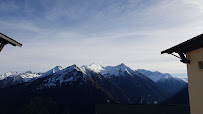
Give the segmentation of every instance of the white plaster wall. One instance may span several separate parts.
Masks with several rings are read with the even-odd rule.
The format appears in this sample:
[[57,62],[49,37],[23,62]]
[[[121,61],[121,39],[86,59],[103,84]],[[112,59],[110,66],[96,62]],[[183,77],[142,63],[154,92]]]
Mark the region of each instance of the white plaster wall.
[[188,80],[189,94],[190,102],[190,106],[191,114],[203,114],[203,70],[199,69],[198,61],[203,61],[203,48],[202,48],[186,53],[187,59],[189,59],[191,63],[189,64],[187,64]]

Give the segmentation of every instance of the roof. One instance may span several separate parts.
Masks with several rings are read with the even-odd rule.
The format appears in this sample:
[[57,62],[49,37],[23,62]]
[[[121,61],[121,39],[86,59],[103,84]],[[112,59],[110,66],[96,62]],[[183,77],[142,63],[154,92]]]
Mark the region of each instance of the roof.
[[203,47],[203,34],[201,34],[197,36],[182,43],[168,49],[161,52],[161,54],[165,53],[172,54],[173,52],[178,53],[185,53],[198,49]]
[[21,47],[22,45],[22,44],[16,41],[5,35],[1,33],[0,34],[0,43],[4,42],[5,44],[5,42],[10,44],[14,46],[18,46]]

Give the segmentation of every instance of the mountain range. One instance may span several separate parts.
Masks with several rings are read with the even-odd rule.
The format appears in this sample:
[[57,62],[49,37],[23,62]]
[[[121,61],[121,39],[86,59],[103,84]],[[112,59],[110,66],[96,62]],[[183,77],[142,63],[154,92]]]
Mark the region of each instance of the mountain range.
[[183,89],[187,86],[187,82],[186,82],[184,78],[184,80],[176,77],[174,77],[167,73],[161,73],[157,71],[154,72],[142,69],[139,69],[136,71],[140,72],[151,79],[152,80],[160,87],[166,91],[167,91],[170,96],[173,96],[174,95]]
[[[44,97],[51,98],[55,102],[63,106],[70,104],[74,106],[81,104],[85,111],[84,106],[93,106],[93,104],[102,103],[113,103],[136,104],[158,104],[169,98],[179,92],[183,88],[187,86],[186,82],[180,79],[173,77],[169,74],[163,74],[159,72],[153,72],[145,70],[133,70],[124,64],[122,64],[115,66],[110,66],[104,67],[98,64],[84,65],[80,67],[76,65],[73,65],[63,69],[61,66],[57,66],[54,68],[44,73],[33,73],[30,71],[23,73],[12,72],[6,73],[0,77],[0,92],[3,94],[0,94],[1,106],[5,107],[5,110],[7,105],[1,104],[5,102],[10,104],[11,103],[15,104],[11,99],[12,95],[10,94],[15,94],[15,98],[22,101],[19,105],[22,108],[26,103],[28,104],[33,102],[32,100],[36,97]],[[26,97],[24,99],[22,95]]]

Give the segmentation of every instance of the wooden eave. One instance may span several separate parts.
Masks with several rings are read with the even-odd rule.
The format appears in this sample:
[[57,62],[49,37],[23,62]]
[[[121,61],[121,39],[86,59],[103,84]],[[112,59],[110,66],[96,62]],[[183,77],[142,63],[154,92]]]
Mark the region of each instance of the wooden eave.
[[[201,34],[197,36],[184,42],[179,44],[175,46],[165,50],[160,53],[162,54],[166,53],[171,54],[181,59],[180,61],[184,63],[188,63],[186,64],[190,63],[190,60],[186,59],[185,53],[186,54],[188,52],[201,48],[203,48],[203,34]],[[179,54],[179,56],[172,54],[175,53]]]
[[162,54],[166,53],[170,54],[174,52],[177,53],[185,53],[198,49],[203,47],[203,34],[199,35],[193,38],[182,43],[170,48],[165,50],[160,53]]
[[22,45],[22,44],[16,41],[5,35],[1,33],[0,34],[0,42],[3,43],[10,44],[14,46],[18,46],[21,47]]

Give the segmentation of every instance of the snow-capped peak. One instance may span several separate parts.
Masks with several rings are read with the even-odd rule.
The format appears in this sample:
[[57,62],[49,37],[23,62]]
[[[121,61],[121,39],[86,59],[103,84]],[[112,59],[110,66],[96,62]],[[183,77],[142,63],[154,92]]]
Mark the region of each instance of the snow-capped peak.
[[29,72],[21,73],[16,76],[18,76],[22,78],[23,80],[23,82],[27,82],[32,80],[35,79],[39,78],[41,75],[41,73],[32,73],[31,71]]
[[74,65],[69,66],[62,71],[72,71],[74,69],[78,69],[79,68],[76,64],[72,64]]
[[123,63],[120,63],[122,64],[115,66],[121,70],[121,71],[132,70],[132,69],[127,66]]
[[87,78],[86,72],[84,72],[84,70],[80,67],[78,67],[78,66],[74,64],[74,65],[69,66],[64,69],[57,72],[52,75],[46,80],[45,79],[45,84],[41,87],[39,88],[49,87],[53,87],[59,85],[60,87],[62,83],[67,82],[71,82],[69,83],[76,81],[78,81],[79,78],[80,82],[81,83],[86,82]]
[[44,75],[41,76],[45,76],[53,74],[63,69],[62,66],[57,66],[48,71],[42,74]]
[[106,74],[110,75],[114,75],[116,76],[120,75],[120,73],[127,71],[127,73],[129,73],[134,72],[134,71],[122,63],[119,65],[115,66],[111,66],[103,67],[104,70],[102,70],[99,72],[103,75],[108,75]]
[[86,67],[92,70],[97,73],[98,73],[103,70],[105,69],[99,64],[93,63],[94,64],[90,64],[90,65]]
[[9,71],[11,72],[4,73],[4,75],[2,75],[7,77],[13,75],[17,75],[19,73],[15,72]]
[[82,72],[84,74],[86,74],[85,69],[81,67],[78,67],[78,66],[74,64],[60,71],[63,72],[70,72],[75,69],[76,70]]
[[2,80],[6,78],[11,76],[15,76],[19,74],[17,72],[9,71],[11,72],[7,72],[1,75],[0,76],[0,80]]
[[119,66],[128,67],[123,63],[119,64],[121,65],[116,65]]
[[136,70],[149,78],[155,82],[157,82],[162,79],[174,78],[173,77],[172,75],[171,77],[171,75],[167,73],[163,73],[156,71],[152,72],[152,71],[141,69]]
[[57,72],[63,69],[62,66],[57,66],[53,68],[53,73]]

